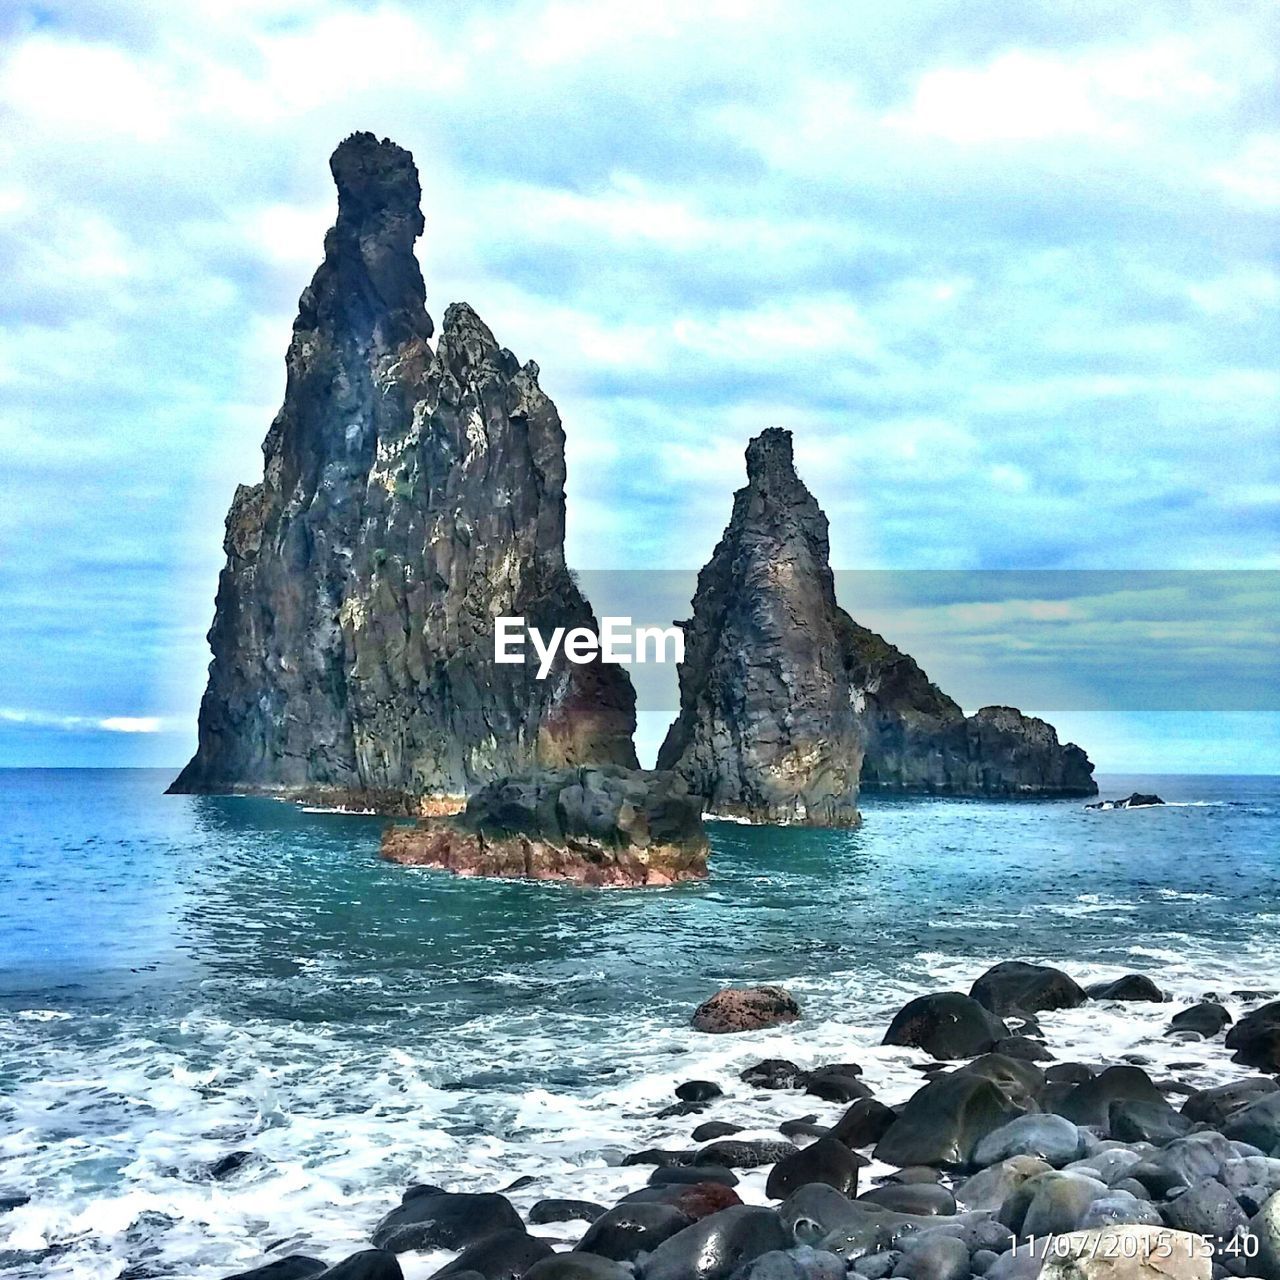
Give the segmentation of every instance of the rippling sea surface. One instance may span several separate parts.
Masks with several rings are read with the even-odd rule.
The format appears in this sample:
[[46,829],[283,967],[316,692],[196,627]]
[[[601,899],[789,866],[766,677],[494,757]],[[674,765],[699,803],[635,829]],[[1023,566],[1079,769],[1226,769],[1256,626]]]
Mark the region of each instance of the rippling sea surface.
[[[763,1057],[860,1061],[879,1096],[894,1103],[919,1085],[918,1052],[877,1046],[892,1013],[914,994],[969,985],[988,964],[1011,957],[1054,962],[1084,982],[1140,970],[1173,995],[1173,1005],[1094,1005],[1042,1018],[1056,1056],[1094,1060],[1139,1051],[1157,1062],[1198,1060],[1181,1078],[1204,1084],[1237,1075],[1221,1048],[1162,1041],[1169,1014],[1209,990],[1241,1009],[1235,990],[1280,988],[1280,780],[1261,778],[1102,778],[1104,798],[1150,789],[1177,803],[1158,809],[1089,813],[1078,800],[1037,803],[865,799],[862,830],[831,832],[712,824],[712,876],[705,884],[662,890],[596,892],[555,885],[465,880],[378,862],[379,819],[309,812],[268,800],[163,796],[170,775],[152,771],[0,771],[0,1195],[29,1194],[30,1203],[0,1214],[0,1275],[216,1278],[292,1250],[335,1260],[366,1244],[372,1224],[417,1180],[460,1189],[497,1190],[526,1174],[537,1181],[511,1195],[520,1209],[550,1194],[608,1201],[644,1183],[648,1169],[618,1166],[622,1154],[648,1145],[687,1146],[694,1123],[722,1118],[775,1134],[778,1121],[810,1112],[834,1119],[841,1108],[794,1093],[756,1093],[736,1080],[741,1066]],[[704,1037],[687,1028],[692,1007],[724,983],[781,982],[801,1000],[806,1016],[796,1026],[742,1036]],[[717,1079],[727,1093],[703,1116],[656,1120],[678,1081]],[[233,1150],[252,1154],[233,1176],[214,1182],[207,1166]],[[405,1255],[406,1276],[426,1276],[450,1255]],[[744,1178],[744,1199],[762,1199],[763,1174]],[[565,1223],[538,1231],[570,1240],[579,1229]]]

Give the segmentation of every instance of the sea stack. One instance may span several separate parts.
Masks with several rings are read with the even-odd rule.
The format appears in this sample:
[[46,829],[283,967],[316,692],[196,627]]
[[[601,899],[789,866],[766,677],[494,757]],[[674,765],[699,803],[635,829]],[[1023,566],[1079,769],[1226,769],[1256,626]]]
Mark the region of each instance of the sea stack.
[[362,132],[341,143],[329,162],[338,192],[338,216],[324,243],[324,260],[301,298],[288,353],[285,400],[264,441],[264,480],[238,489],[226,521],[225,553],[210,641],[214,657],[200,713],[198,750],[171,789],[182,792],[261,792],[412,814],[459,806],[464,795],[493,778],[535,768],[596,763],[634,767],[634,691],[619,666],[558,664],[542,681],[532,665],[493,662],[494,617],[516,614],[543,630],[596,624],[565,562],[565,438],[555,406],[539,387],[536,363],[520,364],[465,303],[447,308],[436,347],[414,244],[423,229],[418,172],[408,151]]
[[1060,743],[1053,725],[1007,706],[986,706],[971,716],[935,685],[912,658],[851,618],[835,601],[826,518],[794,470],[790,433],[772,428],[753,440],[747,448],[748,485],[736,493],[733,514],[720,543],[699,576],[680,674],[680,712],[659,753],[659,767],[674,769],[707,798],[709,814],[835,826],[856,822],[857,790],[998,797],[1046,797],[1096,794],[1092,765],[1081,747]]
[[679,670],[680,711],[659,752],[658,767],[680,773],[692,790],[706,797],[708,814],[760,821],[829,826],[857,825],[858,782],[863,750],[853,687],[844,660],[844,634],[851,621],[837,605],[829,564],[828,520],[794,470],[791,433],[773,427],[751,441],[746,451],[747,485],[735,493],[732,517],[709,562],[699,574],[691,619],[684,623],[686,657]]

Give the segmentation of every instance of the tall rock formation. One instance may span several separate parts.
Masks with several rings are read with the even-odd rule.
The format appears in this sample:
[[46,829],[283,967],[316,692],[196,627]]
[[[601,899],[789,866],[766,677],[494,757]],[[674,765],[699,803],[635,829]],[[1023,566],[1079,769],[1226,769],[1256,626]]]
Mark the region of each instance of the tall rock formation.
[[300,301],[288,354],[285,400],[266,437],[264,481],[238,489],[227,518],[223,569],[209,641],[214,655],[200,714],[198,751],[171,789],[306,795],[393,811],[422,811],[439,798],[458,798],[490,779],[539,765],[614,764],[634,767],[634,690],[619,666],[570,665],[562,657],[546,681],[535,679],[535,666],[493,662],[494,617],[519,614],[542,629],[596,624],[565,563],[565,438],[555,406],[540,389],[536,364],[520,365],[465,303],[447,308],[436,347],[413,244],[423,230],[418,173],[409,152],[364,132],[342,142],[329,163],[338,190],[338,217],[325,239],[325,258]]
[[855,822],[858,786],[887,791],[996,796],[1096,794],[1089,758],[1077,745],[1061,745],[1052,726],[1009,707],[987,707],[970,716],[933,684],[913,659],[853,620],[835,603],[825,516],[794,471],[790,433],[770,428],[747,448],[748,485],[736,493],[732,517],[711,559],[699,575],[680,673],[680,711],[658,755],[659,768],[675,770],[708,799],[709,813],[826,825]]
[[836,604],[830,567],[827,519],[794,471],[790,432],[769,428],[749,444],[746,452],[748,483],[735,494],[732,518],[710,560],[699,574],[691,620],[685,622],[685,659],[679,669],[680,711],[659,752],[657,768],[674,770],[708,800],[708,813],[754,820],[849,826],[859,822],[856,804],[863,748],[852,686],[845,668],[843,634],[849,620]]

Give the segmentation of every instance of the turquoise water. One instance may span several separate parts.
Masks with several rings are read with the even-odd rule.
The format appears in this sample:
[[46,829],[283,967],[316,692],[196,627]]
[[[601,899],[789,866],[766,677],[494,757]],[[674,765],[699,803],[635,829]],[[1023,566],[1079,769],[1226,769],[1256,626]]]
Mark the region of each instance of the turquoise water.
[[[748,1105],[735,1070],[775,1051],[804,1063],[859,1053],[888,1096],[909,1091],[911,1052],[874,1048],[893,1010],[920,991],[970,983],[989,962],[1014,956],[1056,962],[1083,979],[1148,971],[1182,1001],[1207,990],[1280,985],[1273,939],[1280,916],[1280,780],[1256,778],[1103,778],[1103,796],[1153,789],[1175,803],[1164,809],[1092,813],[1075,801],[1028,803],[868,799],[856,833],[714,825],[711,880],[668,890],[600,893],[556,885],[466,881],[378,862],[379,819],[307,812],[268,800],[163,796],[168,775],[149,771],[7,771],[0,781],[0,1192],[30,1193],[31,1203],[0,1217],[0,1269],[16,1274],[217,1276],[254,1262],[267,1245],[284,1239],[331,1258],[363,1242],[372,1223],[414,1179],[490,1189],[527,1173],[541,1180],[528,1197],[567,1193],[602,1199],[631,1185],[616,1159],[632,1147],[687,1139],[688,1121],[653,1118],[677,1079],[709,1074],[731,1090],[725,1107]],[[807,1016],[796,1028],[723,1040],[688,1031],[690,1009],[721,984],[778,981],[798,995]],[[1057,1033],[1084,1053],[1153,1044],[1170,1008],[1062,1015]],[[232,1149],[255,1153],[236,1177],[213,1184],[204,1166]],[[783,1094],[748,1118],[773,1121],[824,1105]],[[407,1259],[406,1274],[429,1274],[431,1260]],[[1230,1071],[1209,1053],[1205,1073]]]

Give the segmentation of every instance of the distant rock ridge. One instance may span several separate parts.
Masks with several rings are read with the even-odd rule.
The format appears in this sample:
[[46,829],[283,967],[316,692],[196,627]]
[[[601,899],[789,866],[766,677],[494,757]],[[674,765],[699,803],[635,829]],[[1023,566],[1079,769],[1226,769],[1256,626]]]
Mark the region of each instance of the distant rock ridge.
[[1007,706],[986,706],[970,716],[936,686],[913,659],[872,631],[851,621],[847,636],[846,656],[858,694],[865,752],[860,786],[869,791],[986,796],[1085,796],[1097,793],[1092,764],[1080,746],[1060,743],[1055,728],[1047,722]]
[[699,572],[691,619],[684,623],[685,659],[679,668],[680,711],[659,752],[658,768],[674,770],[707,799],[709,814],[822,826],[857,825],[858,780],[863,750],[853,687],[844,660],[844,635],[850,621],[836,603],[830,566],[827,519],[794,470],[791,433],[771,427],[746,447],[747,484],[735,493],[732,517],[708,564]]
[[539,387],[536,363],[520,364],[465,303],[448,307],[436,347],[413,243],[423,230],[418,172],[408,151],[360,132],[338,146],[329,164],[338,190],[338,217],[325,239],[325,259],[301,297],[288,353],[285,400],[265,439],[263,481],[238,488],[226,521],[225,554],[210,641],[213,659],[200,713],[198,751],[171,788],[179,792],[242,791],[315,798],[398,813],[449,807],[485,781],[532,767],[596,763],[634,767],[634,691],[618,666],[558,664],[544,682],[530,666],[493,663],[493,617],[523,614],[534,627],[595,626],[594,615],[565,564],[565,439],[555,406]]
[[1103,801],[1085,806],[1089,810],[1114,810],[1163,806],[1166,802],[1158,795],[1134,792],[1127,797],[1120,799]]
[[914,660],[854,620],[835,603],[826,517],[795,472],[790,432],[774,428],[761,433],[746,449],[748,484],[735,494],[733,514],[710,560],[699,575],[680,673],[680,711],[659,752],[658,767],[676,771],[707,798],[709,814],[815,825],[856,824],[858,785],[877,790],[981,796],[1091,795],[1097,790],[1086,753],[1073,744],[1061,745],[1051,724],[1007,707],[986,707],[970,717],[932,682]]

